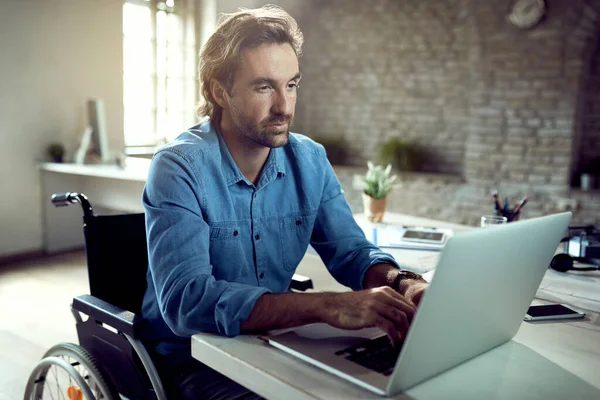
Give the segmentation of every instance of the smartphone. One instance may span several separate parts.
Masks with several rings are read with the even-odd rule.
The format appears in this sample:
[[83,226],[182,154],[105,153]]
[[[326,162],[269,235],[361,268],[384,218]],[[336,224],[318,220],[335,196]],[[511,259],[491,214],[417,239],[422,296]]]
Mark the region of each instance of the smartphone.
[[404,231],[402,236],[402,240],[433,244],[443,244],[446,239],[445,233],[436,231],[428,230],[424,230],[408,229]]
[[566,319],[575,319],[584,317],[586,313],[579,312],[561,304],[551,304],[547,305],[540,305],[530,306],[524,318],[525,321],[553,320]]

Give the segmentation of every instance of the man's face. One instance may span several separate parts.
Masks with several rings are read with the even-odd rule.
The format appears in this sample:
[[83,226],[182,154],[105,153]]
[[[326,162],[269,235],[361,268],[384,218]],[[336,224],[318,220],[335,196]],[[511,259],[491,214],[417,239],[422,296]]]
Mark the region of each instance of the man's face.
[[241,136],[259,145],[270,148],[283,146],[287,144],[289,137],[289,130],[293,121],[297,96],[298,84],[300,77],[298,59],[290,44],[268,44],[243,51],[240,67],[236,73],[228,103],[230,108],[223,112],[229,112],[232,121],[236,129]]

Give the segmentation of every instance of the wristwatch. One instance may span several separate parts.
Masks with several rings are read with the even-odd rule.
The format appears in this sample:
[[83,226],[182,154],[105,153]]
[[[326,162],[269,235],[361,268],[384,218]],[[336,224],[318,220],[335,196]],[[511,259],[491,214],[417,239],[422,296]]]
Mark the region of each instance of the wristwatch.
[[407,279],[412,279],[416,280],[425,281],[424,280],[420,274],[417,274],[413,272],[405,270],[400,270],[394,280],[391,286],[394,290],[399,290],[399,286],[401,281]]

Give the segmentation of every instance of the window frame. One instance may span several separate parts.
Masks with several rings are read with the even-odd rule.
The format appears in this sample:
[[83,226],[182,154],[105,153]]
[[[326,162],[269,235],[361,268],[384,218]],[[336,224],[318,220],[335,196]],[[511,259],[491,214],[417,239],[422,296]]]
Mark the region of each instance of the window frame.
[[[125,154],[146,154],[149,150],[167,142],[179,133],[176,127],[161,128],[161,118],[167,122],[170,116],[180,114],[181,121],[186,125],[191,126],[197,119],[195,112],[195,106],[199,99],[196,56],[199,48],[196,17],[195,0],[174,0],[175,6],[168,6],[166,0],[124,0],[123,7],[129,4],[146,7],[150,9],[151,37],[147,39],[151,45],[151,56],[152,64],[149,77],[152,83],[152,97],[151,106],[148,111],[152,114],[153,132],[147,133],[147,140],[130,140],[135,136],[131,135],[127,141],[128,135],[127,112],[128,104],[125,100],[127,91],[126,77],[135,69],[126,69],[125,56],[123,58],[123,130]],[[160,58],[167,66],[170,40],[169,35],[161,39],[158,34],[159,27],[158,20],[158,12],[175,15],[180,18],[180,40],[175,42],[181,53],[181,71],[174,73],[166,68],[163,76],[159,70],[159,48],[161,40],[165,45],[165,59]],[[168,100],[170,91],[168,85],[169,80],[181,80],[179,88],[181,92],[180,96],[181,106],[169,113]],[[125,51],[125,45],[127,38],[125,34],[125,16],[123,16],[122,42]],[[159,85],[164,85],[163,100],[159,105]],[[181,127],[180,131],[188,127]],[[191,100],[189,105],[186,99]]]

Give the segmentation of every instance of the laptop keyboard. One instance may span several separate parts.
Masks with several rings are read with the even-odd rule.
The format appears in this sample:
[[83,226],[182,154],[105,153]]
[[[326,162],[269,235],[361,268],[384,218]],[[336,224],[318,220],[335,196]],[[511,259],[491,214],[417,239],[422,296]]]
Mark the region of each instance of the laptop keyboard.
[[334,353],[339,356],[346,356],[345,358],[362,366],[387,376],[391,376],[402,346],[393,347],[390,340],[387,336],[382,336],[377,338],[365,341]]

